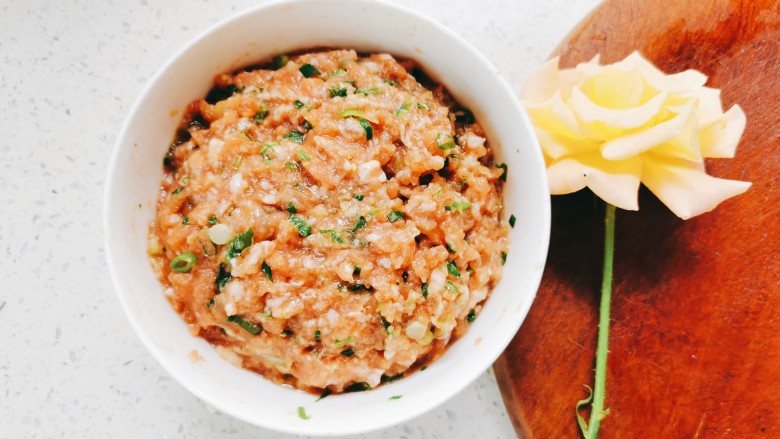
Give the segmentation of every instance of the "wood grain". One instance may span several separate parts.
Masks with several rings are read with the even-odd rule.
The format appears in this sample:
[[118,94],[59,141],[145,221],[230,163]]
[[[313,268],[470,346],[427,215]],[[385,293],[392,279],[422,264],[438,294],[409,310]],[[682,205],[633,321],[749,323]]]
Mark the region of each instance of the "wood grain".
[[[602,62],[615,62],[636,49],[667,73],[696,68],[709,76],[708,85],[721,88],[725,108],[739,102],[749,119],[735,159],[707,161],[708,173],[720,177],[754,182],[748,193],[725,202],[713,212],[682,222],[646,190],[640,192],[640,212],[617,211],[616,256],[606,404],[612,411],[601,425],[601,438],[780,438],[780,0],[712,1],[609,0],[602,4],[558,47],[564,67],[601,55]],[[550,252],[540,291],[524,325],[495,367],[501,391],[520,438],[573,438],[578,436],[573,403],[587,395],[581,384],[592,384],[603,234],[603,206],[590,192],[553,198],[553,221]]]

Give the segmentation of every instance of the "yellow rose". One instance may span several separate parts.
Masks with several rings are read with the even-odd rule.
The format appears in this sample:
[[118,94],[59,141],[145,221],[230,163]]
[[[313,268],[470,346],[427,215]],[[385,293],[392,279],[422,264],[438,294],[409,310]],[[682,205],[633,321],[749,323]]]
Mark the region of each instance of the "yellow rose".
[[704,87],[707,77],[694,69],[667,76],[635,52],[621,62],[600,67],[597,57],[572,69],[558,70],[558,58],[550,60],[533,73],[522,90],[522,100],[532,120],[546,159],[551,193],[560,194],[575,192],[587,186],[606,202],[627,210],[638,210],[637,193],[641,182],[678,216],[685,219],[711,210],[724,200],[747,191],[751,183],[716,178],[706,175],[703,158],[732,158],[745,126],[745,114],[737,104],[723,113],[719,89]]

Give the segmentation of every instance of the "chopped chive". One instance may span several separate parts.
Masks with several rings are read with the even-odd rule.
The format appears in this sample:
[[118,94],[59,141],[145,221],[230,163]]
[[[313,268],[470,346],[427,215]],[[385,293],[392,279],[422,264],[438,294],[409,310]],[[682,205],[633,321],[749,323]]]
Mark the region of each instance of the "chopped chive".
[[185,176],[181,179],[180,183],[184,186],[187,186],[190,182],[191,179],[187,176]]
[[447,150],[455,148],[457,146],[454,140],[451,140],[447,142],[442,144],[440,144],[438,145],[438,149],[443,150]]
[[331,98],[338,97],[346,97],[347,95],[347,89],[341,85],[337,86],[339,87],[330,87],[328,90],[329,95]]
[[361,274],[361,267],[359,266],[354,266],[353,272],[353,276],[360,276]]
[[189,222],[189,218],[188,216],[184,216],[182,220],[182,224],[187,225]]
[[296,130],[292,130],[282,138],[293,140],[292,141],[296,143],[301,144],[304,142],[304,134]]
[[353,228],[351,229],[351,233],[353,234],[358,230],[366,226],[367,222],[364,216],[360,216],[357,222]]
[[365,116],[363,112],[359,110],[355,109],[345,109],[340,112],[340,117],[343,118],[353,117],[360,118],[365,118]]
[[349,348],[341,351],[340,354],[347,357],[352,357],[355,353],[353,349]]
[[314,338],[315,342],[320,342],[321,335],[321,331],[320,330],[316,330],[314,334]]
[[273,278],[272,271],[271,267],[264,261],[261,266],[261,270],[270,281],[273,282]]
[[350,343],[354,340],[354,336],[348,336],[348,337],[342,340],[336,339],[334,342],[334,346],[338,348],[345,346]]
[[459,293],[460,292],[456,285],[449,281],[446,281],[445,284],[445,289],[449,291],[453,291],[457,293]]
[[344,388],[343,392],[346,393],[366,391],[371,389],[370,385],[368,383],[364,382],[356,382]]
[[304,107],[306,105],[301,101],[296,99],[293,103],[293,104],[296,109],[300,109]]
[[344,243],[343,239],[340,234],[336,231],[331,229],[325,229],[320,231],[321,234],[324,234],[329,236],[331,240],[335,242],[340,244]]
[[195,265],[197,261],[197,257],[193,254],[189,252],[185,252],[180,254],[170,262],[170,268],[175,272],[182,273],[189,272]]
[[429,106],[425,104],[419,103],[417,103],[417,108],[423,110],[428,110],[429,108]]
[[454,254],[456,253],[456,249],[450,243],[446,243],[445,246],[448,252],[452,254]]
[[309,420],[310,418],[311,417],[307,415],[303,406],[299,406],[298,409],[298,416],[303,420]]
[[313,126],[308,120],[304,119],[301,125],[306,131],[311,131],[309,130],[313,129]]
[[353,194],[353,198],[359,201],[363,201],[364,197],[364,195],[362,194]]
[[183,188],[181,187],[179,187],[173,191],[172,194],[173,195],[177,195],[181,192]]
[[245,249],[252,245],[254,235],[253,231],[250,227],[246,232],[235,237],[228,247],[226,256],[226,260],[229,261],[242,253],[244,249]]
[[292,202],[290,202],[287,207],[287,212],[293,214],[297,213],[297,209],[294,203]]
[[495,165],[495,167],[503,169],[503,172],[499,178],[500,180],[505,182],[507,178],[508,170],[508,166],[506,163],[503,163]]
[[408,113],[409,109],[411,108],[412,102],[410,101],[404,101],[394,112],[395,116],[399,116]]
[[270,160],[269,155],[271,153],[275,153],[275,147],[281,145],[277,142],[266,142],[263,147],[259,152],[259,154],[263,157],[265,161],[269,161]]
[[370,95],[374,95],[379,93],[379,88],[373,87],[365,89],[357,89],[354,94],[362,94],[367,96]]
[[421,288],[422,290],[422,296],[425,298],[427,298],[428,294],[428,287],[429,289],[428,283],[423,283]]
[[230,271],[226,269],[226,265],[224,263],[220,263],[218,272],[215,281],[216,287],[217,285],[218,292],[221,292],[232,278]]
[[401,398],[403,396],[401,395],[395,395],[389,398],[391,400],[397,400]]
[[393,86],[397,86],[398,85],[398,81],[394,79],[389,79],[391,80],[385,79],[383,79],[383,83]]
[[323,399],[332,394],[332,390],[328,389],[330,388],[325,388],[315,402],[319,401],[319,400]]
[[268,113],[268,109],[267,105],[265,103],[261,104],[260,109],[258,110],[253,118],[255,122],[259,122],[258,123],[262,121],[267,117]]
[[373,136],[373,129],[369,121],[365,119],[357,119],[358,123],[362,126],[365,132],[366,140],[371,140]]
[[309,236],[311,232],[312,227],[302,218],[292,213],[288,219],[291,223],[296,227],[300,236],[305,237]]
[[365,291],[368,292],[373,292],[374,288],[360,283],[356,283],[347,286],[346,289],[351,292],[361,292]]
[[214,217],[213,215],[208,218],[208,223],[211,225],[215,225],[217,223],[217,219],[215,215]]
[[516,222],[516,218],[514,215],[510,215],[509,220],[508,219],[509,224],[513,229],[514,227]]
[[320,72],[317,68],[312,65],[308,63],[302,65],[299,69],[299,70],[303,75],[304,77],[309,78],[313,76],[321,74],[320,73]]
[[[387,330],[391,325],[385,318],[385,317],[380,315],[381,322],[385,330]],[[384,378],[384,374],[382,377]]]
[[407,217],[401,212],[399,211],[392,211],[386,215],[387,218],[391,223]]
[[460,271],[457,267],[454,261],[448,261],[447,265],[447,269],[450,275],[457,277],[460,277],[461,272]]
[[302,150],[298,150],[298,154],[297,152],[298,158],[302,161],[307,161],[311,160],[309,156],[307,155],[305,151]]
[[210,309],[215,305],[215,298],[213,296],[208,302],[207,300],[206,307]]
[[466,125],[470,125],[475,123],[475,119],[473,113],[467,109],[462,110],[455,113],[456,117],[455,122],[459,124]]
[[474,309],[471,309],[468,314],[467,317],[467,321],[470,323],[474,322],[474,321],[476,318],[476,313]]
[[243,329],[253,335],[259,335],[263,330],[262,326],[254,324],[244,319],[238,315],[231,315],[227,317],[227,321],[239,325]]
[[299,168],[299,165],[295,162],[289,162],[289,161],[285,163],[285,167],[290,170],[294,170]]
[[282,54],[283,55],[278,55],[273,57],[272,62],[272,66],[273,70],[277,70],[285,66],[289,61],[289,56]]
[[408,271],[404,271],[402,275],[402,279],[404,283],[406,283],[408,279]]
[[507,257],[507,253],[506,252],[502,252],[501,255],[502,261],[502,265],[505,265]]
[[369,211],[368,214],[373,217],[380,213],[380,210],[378,209],[373,209]]
[[380,382],[385,383],[391,382],[399,379],[403,377],[403,373],[398,373],[400,374],[392,375],[388,376],[388,375],[383,374],[380,379]]
[[346,70],[342,69],[336,69],[328,74],[328,76],[329,78],[346,74]]
[[463,201],[455,201],[449,205],[445,205],[445,210],[449,211],[453,211],[459,213],[463,212],[470,207],[471,207],[472,203],[467,200]]

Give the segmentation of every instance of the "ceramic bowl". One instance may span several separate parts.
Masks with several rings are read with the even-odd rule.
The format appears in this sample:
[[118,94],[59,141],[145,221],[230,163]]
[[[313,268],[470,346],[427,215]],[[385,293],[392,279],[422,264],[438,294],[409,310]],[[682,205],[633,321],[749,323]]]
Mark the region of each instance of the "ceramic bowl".
[[[146,347],[167,371],[186,388],[216,409],[258,426],[284,432],[312,435],[346,435],[380,429],[418,417],[457,394],[491,366],[516,333],[532,304],[544,266],[549,238],[549,201],[544,162],[530,123],[518,100],[496,69],[477,51],[451,30],[417,13],[384,2],[352,0],[305,0],[276,2],[251,9],[212,27],[181,50],[155,74],[130,112],[117,141],[109,169],[105,198],[104,226],[108,261],[116,290],[128,318]],[[352,48],[360,52],[385,52],[417,61],[430,76],[444,84],[460,103],[471,109],[484,128],[498,160],[508,163],[508,179],[504,191],[506,215],[516,215],[516,225],[511,231],[511,244],[502,279],[466,335],[450,346],[447,353],[424,370],[370,391],[330,396],[315,403],[317,396],[267,381],[259,375],[233,366],[219,357],[206,341],[192,336],[164,297],[163,289],[153,273],[146,255],[148,226],[155,213],[156,196],[163,171],[162,160],[186,105],[207,93],[216,74],[261,61],[278,54],[315,47]],[[193,362],[191,351],[197,351],[202,359]],[[309,419],[298,416],[302,406]]]

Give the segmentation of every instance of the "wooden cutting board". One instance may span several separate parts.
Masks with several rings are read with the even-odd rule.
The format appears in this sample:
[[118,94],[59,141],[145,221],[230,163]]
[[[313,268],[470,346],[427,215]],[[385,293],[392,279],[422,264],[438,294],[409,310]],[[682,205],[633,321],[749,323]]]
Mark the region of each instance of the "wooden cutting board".
[[[683,222],[645,190],[641,191],[639,212],[617,211],[613,305],[606,402],[611,412],[602,424],[600,438],[780,438],[780,0],[713,1],[605,0],[558,48],[564,67],[601,55],[602,62],[613,63],[637,49],[667,73],[695,68],[709,76],[708,85],[721,88],[725,108],[739,102],[747,114],[747,127],[734,160],[708,160],[708,171],[715,176],[754,182],[748,193],[725,202],[714,211]],[[500,388],[519,437],[525,438],[577,438],[574,403],[587,395],[581,384],[592,384],[603,239],[603,207],[586,191],[574,195],[553,197],[553,219],[550,251],[541,288],[523,327],[495,366]]]

